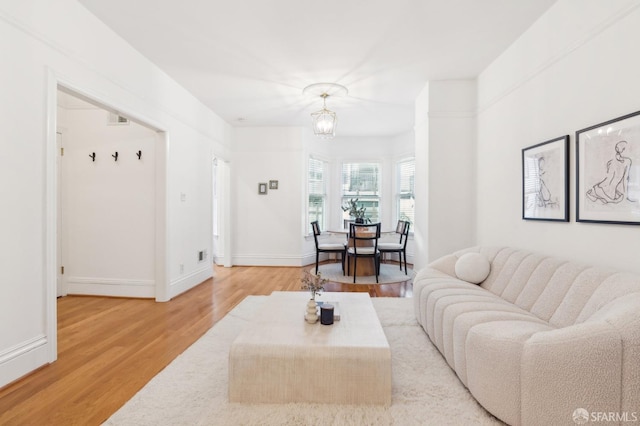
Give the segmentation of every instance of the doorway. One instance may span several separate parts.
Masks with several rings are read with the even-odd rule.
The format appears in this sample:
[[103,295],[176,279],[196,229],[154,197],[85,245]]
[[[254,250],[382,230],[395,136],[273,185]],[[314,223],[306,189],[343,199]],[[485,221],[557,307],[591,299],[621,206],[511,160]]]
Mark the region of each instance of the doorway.
[[49,69],[47,75],[46,117],[47,127],[47,136],[45,141],[46,169],[45,220],[44,226],[45,242],[45,272],[46,291],[45,314],[45,336],[41,339],[46,348],[46,362],[55,362],[58,356],[57,321],[57,297],[59,292],[67,293],[64,278],[58,286],[58,279],[62,274],[63,253],[65,249],[65,239],[59,240],[58,236],[65,228],[59,221],[65,220],[69,208],[59,209],[60,202],[64,206],[67,201],[59,198],[60,182],[65,177],[59,176],[65,169],[59,166],[69,132],[63,129],[58,136],[58,97],[61,92],[65,92],[73,96],[144,125],[155,132],[156,152],[154,170],[155,191],[153,191],[154,202],[153,263],[154,275],[153,279],[155,300],[159,302],[169,301],[169,289],[167,259],[167,241],[169,233],[167,211],[167,159],[169,136],[163,127],[140,114],[118,107],[117,103],[104,101],[99,97],[85,91],[78,85],[57,75],[53,70]]
[[231,213],[229,200],[231,191],[230,184],[230,163],[219,157],[214,157],[213,161],[212,170],[213,206],[212,204],[213,256],[214,264],[230,267],[232,266],[231,245],[231,228],[233,219]]
[[60,145],[56,162],[58,166],[58,254],[59,264],[58,295],[71,294],[155,298],[155,240],[156,148],[159,132],[62,87],[57,92],[57,141]]

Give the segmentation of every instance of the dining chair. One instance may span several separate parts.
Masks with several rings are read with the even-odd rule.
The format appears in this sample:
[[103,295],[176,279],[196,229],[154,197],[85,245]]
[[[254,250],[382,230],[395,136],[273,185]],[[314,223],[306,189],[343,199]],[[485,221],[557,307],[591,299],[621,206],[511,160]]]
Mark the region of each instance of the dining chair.
[[313,231],[316,249],[316,276],[318,273],[319,261],[319,257],[320,253],[340,253],[341,255],[342,271],[344,276],[345,268],[344,269],[346,247],[344,243],[319,243],[318,238],[321,234],[320,225],[319,227],[318,221],[312,221],[311,224]]
[[[353,282],[356,283],[357,267],[357,258],[373,258],[376,281],[378,284],[378,279],[380,263],[380,253],[378,249],[378,242],[381,232],[380,227],[380,223],[366,224],[362,224],[350,223],[349,234],[349,244],[346,253],[348,258],[353,256],[353,264],[354,268],[353,275]],[[349,262],[347,262],[347,275],[350,275],[350,269]]]
[[407,275],[407,266],[406,249],[410,226],[410,222],[399,220],[396,228],[395,233],[399,235],[399,243],[389,242],[380,242],[378,245],[378,249],[382,254],[387,253],[398,253],[400,264],[400,270],[402,270],[403,257],[404,259],[404,265],[405,275]]

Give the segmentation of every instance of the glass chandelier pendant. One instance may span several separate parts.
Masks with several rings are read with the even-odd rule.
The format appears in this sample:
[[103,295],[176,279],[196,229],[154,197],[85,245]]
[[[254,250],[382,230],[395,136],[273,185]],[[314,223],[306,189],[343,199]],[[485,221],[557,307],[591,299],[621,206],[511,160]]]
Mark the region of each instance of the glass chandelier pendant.
[[337,117],[335,112],[331,111],[326,108],[326,99],[329,95],[325,92],[320,95],[323,99],[323,108],[319,111],[312,113],[312,122],[314,134],[322,138],[331,139],[335,137],[335,132],[337,121]]

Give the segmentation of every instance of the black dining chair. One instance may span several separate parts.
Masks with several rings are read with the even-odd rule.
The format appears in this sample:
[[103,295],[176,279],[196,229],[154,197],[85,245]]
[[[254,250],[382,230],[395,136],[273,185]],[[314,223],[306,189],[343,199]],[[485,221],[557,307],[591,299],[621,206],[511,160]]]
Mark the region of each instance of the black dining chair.
[[[378,249],[378,242],[381,232],[380,227],[380,223],[366,224],[362,224],[350,223],[349,234],[349,245],[346,253],[348,258],[353,256],[353,264],[354,268],[353,275],[353,282],[356,283],[357,267],[357,258],[374,258],[374,264],[376,283],[378,283],[378,279],[380,263],[380,253]],[[350,275],[350,269],[349,262],[347,262],[347,274]]]
[[404,259],[404,265],[405,275],[407,275],[407,266],[406,249],[410,226],[410,222],[399,220],[396,229],[395,233],[399,235],[399,243],[387,242],[380,242],[378,245],[378,249],[382,254],[387,253],[398,253],[400,264],[400,270],[402,270],[403,257]]
[[344,243],[319,243],[318,238],[321,234],[321,231],[319,226],[318,221],[312,221],[311,224],[313,231],[316,249],[316,276],[318,273],[319,261],[319,257],[320,253],[340,253],[341,255],[342,271],[344,276],[345,267],[344,267],[346,247]]

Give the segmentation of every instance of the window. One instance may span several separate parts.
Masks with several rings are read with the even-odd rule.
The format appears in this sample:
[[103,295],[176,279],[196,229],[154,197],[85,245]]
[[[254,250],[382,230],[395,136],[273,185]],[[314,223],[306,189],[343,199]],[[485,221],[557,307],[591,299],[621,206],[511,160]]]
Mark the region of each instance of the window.
[[308,181],[308,232],[312,233],[310,222],[318,221],[321,229],[325,229],[326,224],[325,220],[326,216],[326,168],[326,162],[313,158],[309,158]]
[[[342,168],[342,176],[341,180],[342,194],[341,202],[344,207],[350,199],[358,199],[358,204],[366,208],[365,217],[374,223],[379,222],[380,218],[380,211],[379,207],[380,199],[380,166],[376,163],[343,163]],[[348,222],[354,218],[349,217],[348,212],[343,212],[343,227],[347,228]]]
[[414,183],[415,179],[415,158],[399,161],[397,164],[397,188],[396,211],[398,220],[403,220],[408,221],[413,225],[414,221],[415,191]]

